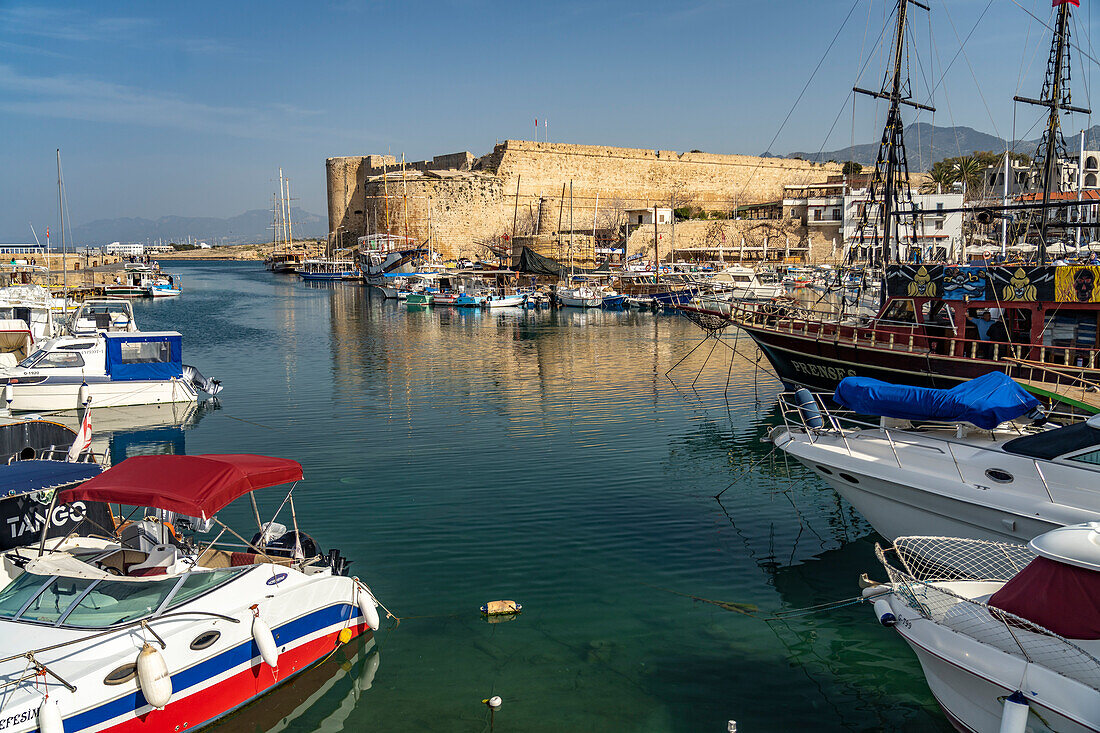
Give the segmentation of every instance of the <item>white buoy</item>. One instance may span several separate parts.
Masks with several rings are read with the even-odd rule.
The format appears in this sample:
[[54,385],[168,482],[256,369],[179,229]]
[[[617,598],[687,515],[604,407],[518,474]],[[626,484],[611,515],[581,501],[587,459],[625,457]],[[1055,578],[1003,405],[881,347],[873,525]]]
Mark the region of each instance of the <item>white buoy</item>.
[[495,711],[500,709],[502,705],[502,698],[499,696],[493,696],[486,701],[489,707]]
[[140,652],[136,663],[137,673],[140,688],[147,701],[157,709],[163,709],[168,703],[173,692],[171,677],[168,672],[166,663],[162,655],[153,647],[146,642]]
[[1005,699],[999,733],[1024,733],[1027,726],[1030,708],[1024,695],[1019,691],[1015,691],[1012,695]]
[[63,719],[55,698],[47,696],[38,709],[37,714],[37,723],[40,733],[64,733]]
[[273,634],[267,624],[261,619],[257,613],[254,618],[252,629],[253,638],[260,652],[260,654],[264,662],[273,668],[277,668],[279,654]]
[[890,627],[896,625],[897,619],[888,602],[883,598],[877,598],[873,604],[876,615],[883,626]]
[[356,583],[357,594],[356,600],[359,608],[364,617],[365,622],[372,631],[377,631],[380,625],[380,618],[377,609],[377,602],[366,586]]
[[78,391],[78,405],[83,406],[87,404],[90,398],[90,391],[86,382],[82,382]]

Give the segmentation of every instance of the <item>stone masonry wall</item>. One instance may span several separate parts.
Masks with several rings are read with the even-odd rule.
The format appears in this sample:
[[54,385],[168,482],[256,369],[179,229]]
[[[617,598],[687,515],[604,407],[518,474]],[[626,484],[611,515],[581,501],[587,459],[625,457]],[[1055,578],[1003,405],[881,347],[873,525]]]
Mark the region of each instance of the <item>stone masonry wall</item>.
[[[781,199],[784,186],[823,182],[827,176],[840,174],[840,166],[790,159],[662,151],[509,140],[496,146],[490,154],[476,160],[470,153],[458,153],[406,164],[407,187],[415,185],[424,203],[409,203],[410,234],[427,239],[427,197],[432,196],[433,227],[440,250],[445,256],[474,255],[475,242],[511,232],[513,216],[518,212],[517,233],[551,233],[570,229],[570,208],[574,229],[610,226],[628,210],[675,203],[728,213],[740,205]],[[330,231],[342,228],[356,236],[375,230],[380,189],[382,156],[329,158],[327,166]],[[400,233],[393,225],[404,222],[393,216],[395,164],[388,155],[384,161],[390,175],[391,232]]]

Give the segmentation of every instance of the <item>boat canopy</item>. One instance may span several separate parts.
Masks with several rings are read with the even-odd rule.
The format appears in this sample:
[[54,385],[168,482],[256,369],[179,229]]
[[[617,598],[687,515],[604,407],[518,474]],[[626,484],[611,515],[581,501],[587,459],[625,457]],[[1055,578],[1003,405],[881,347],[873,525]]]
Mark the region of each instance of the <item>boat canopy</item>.
[[1046,628],[1065,638],[1079,640],[1100,640],[1100,572],[1063,563],[1044,557],[1037,557],[988,599],[988,605],[1008,612]]
[[209,454],[193,456],[161,455],[131,457],[83,484],[63,492],[61,501],[87,500],[157,508],[207,519],[240,496],[255,490],[297,481],[303,478],[302,466],[294,460],[246,454]]
[[840,405],[857,413],[902,419],[971,423],[982,429],[993,429],[1003,422],[1026,415],[1039,407],[1039,401],[1002,372],[991,372],[946,390],[893,384],[866,377],[846,377],[837,386],[833,399]]
[[182,377],[182,337],[179,332],[166,332],[105,333],[107,374],[114,380],[126,381],[135,380],[166,380]]

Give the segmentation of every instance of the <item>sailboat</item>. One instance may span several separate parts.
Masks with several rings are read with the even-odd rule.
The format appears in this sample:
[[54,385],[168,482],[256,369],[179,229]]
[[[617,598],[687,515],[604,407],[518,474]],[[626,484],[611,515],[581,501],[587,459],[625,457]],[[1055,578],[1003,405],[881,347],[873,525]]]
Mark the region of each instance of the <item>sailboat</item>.
[[273,196],[273,251],[271,256],[265,260],[265,266],[274,273],[287,274],[294,274],[302,263],[303,257],[301,253],[289,251],[293,243],[290,201],[290,182],[288,178],[284,178],[281,167],[279,173],[279,193]]

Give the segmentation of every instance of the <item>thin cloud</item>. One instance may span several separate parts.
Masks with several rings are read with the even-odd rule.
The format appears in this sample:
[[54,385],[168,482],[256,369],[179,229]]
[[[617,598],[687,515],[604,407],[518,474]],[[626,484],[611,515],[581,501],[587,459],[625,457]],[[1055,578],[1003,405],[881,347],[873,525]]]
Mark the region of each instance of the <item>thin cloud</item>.
[[365,141],[375,137],[368,133],[319,127],[305,122],[314,113],[288,105],[257,107],[221,106],[187,99],[179,96],[75,76],[32,76],[21,73],[11,66],[0,64],[0,109],[15,114],[179,130],[252,139],[297,139],[304,135],[321,135]]

